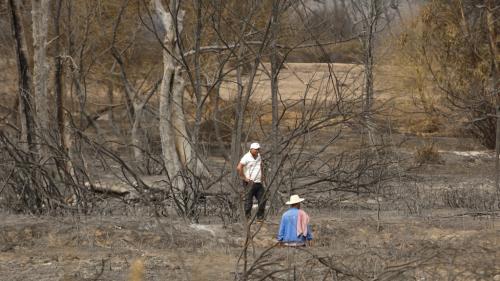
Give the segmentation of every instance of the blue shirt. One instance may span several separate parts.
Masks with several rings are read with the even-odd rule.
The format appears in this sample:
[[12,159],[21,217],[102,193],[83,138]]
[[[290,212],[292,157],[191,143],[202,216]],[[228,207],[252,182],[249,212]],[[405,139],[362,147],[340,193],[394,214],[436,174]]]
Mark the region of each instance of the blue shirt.
[[297,236],[297,228],[298,214],[299,208],[291,208],[283,214],[280,225],[278,234],[277,239],[282,242],[292,242],[296,243],[304,242],[307,240],[312,240],[312,236],[311,232],[310,225],[307,226],[308,232],[307,230],[307,235],[305,238],[303,235]]

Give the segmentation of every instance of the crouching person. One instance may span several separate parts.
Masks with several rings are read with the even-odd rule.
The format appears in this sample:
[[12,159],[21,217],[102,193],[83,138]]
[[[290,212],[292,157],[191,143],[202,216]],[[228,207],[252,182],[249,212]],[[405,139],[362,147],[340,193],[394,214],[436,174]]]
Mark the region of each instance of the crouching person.
[[300,203],[306,199],[301,198],[297,195],[292,195],[289,201],[284,204],[290,205],[290,208],[283,214],[280,225],[277,240],[284,246],[296,247],[305,246],[309,244],[313,237],[312,236],[311,229],[309,223],[310,218],[306,212],[300,209]]

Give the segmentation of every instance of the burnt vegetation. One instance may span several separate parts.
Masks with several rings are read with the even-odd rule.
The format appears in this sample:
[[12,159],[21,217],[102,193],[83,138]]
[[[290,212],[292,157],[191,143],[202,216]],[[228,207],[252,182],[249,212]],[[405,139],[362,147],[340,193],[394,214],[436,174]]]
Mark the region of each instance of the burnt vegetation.
[[[469,280],[486,280],[500,275],[498,266],[492,265],[494,246],[484,247],[469,237],[459,240],[415,239],[390,221],[390,213],[431,225],[447,218],[498,219],[500,152],[497,37],[499,5],[497,1],[420,1],[364,0],[298,1],[164,0],[82,1],[58,0],[19,1],[6,0],[0,3],[0,209],[5,214],[72,218],[108,216],[146,217],[155,227],[142,233],[156,242],[144,248],[183,246],[232,249],[235,259],[225,278],[237,280]],[[252,225],[243,218],[243,191],[235,168],[248,143],[255,141],[262,143],[266,177],[267,220],[277,219],[289,194],[307,194],[308,206],[324,218],[313,229],[319,234],[314,248],[283,249],[272,243],[259,244],[262,235],[273,236],[274,228]],[[208,230],[215,238],[208,241],[173,222],[219,224],[230,237],[224,240]],[[480,151],[496,149],[495,157],[464,155],[450,149],[450,139]],[[122,228],[95,229],[135,246],[141,235],[134,233],[129,240]],[[346,236],[356,237],[350,227],[390,237],[392,244],[378,236],[370,241],[348,240]],[[330,218],[346,212],[350,225],[336,228]],[[189,279],[188,267],[182,263],[172,278]],[[2,241],[8,245],[17,243],[11,234],[7,229]],[[104,259],[94,280],[107,275]],[[476,171],[478,175],[463,185],[456,184]],[[143,278],[140,264],[132,280]],[[472,264],[466,264],[468,254],[476,258]],[[459,177],[449,181],[450,169]],[[174,237],[172,229],[178,230],[184,237]],[[51,231],[41,230],[41,237]]]

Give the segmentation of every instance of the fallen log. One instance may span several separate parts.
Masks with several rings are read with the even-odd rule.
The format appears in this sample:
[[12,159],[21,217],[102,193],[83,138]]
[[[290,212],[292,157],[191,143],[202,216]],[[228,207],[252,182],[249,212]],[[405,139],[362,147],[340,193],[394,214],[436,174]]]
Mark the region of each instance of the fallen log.
[[126,195],[132,192],[135,192],[135,190],[132,186],[121,183],[112,183],[96,182],[91,184],[90,182],[85,182],[85,187],[89,188],[95,191],[105,193],[112,193],[118,195]]

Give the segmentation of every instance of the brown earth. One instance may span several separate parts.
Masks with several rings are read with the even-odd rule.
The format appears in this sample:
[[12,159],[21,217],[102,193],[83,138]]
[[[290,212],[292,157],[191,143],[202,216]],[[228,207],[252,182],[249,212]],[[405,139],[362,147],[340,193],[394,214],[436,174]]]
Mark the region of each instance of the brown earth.
[[[395,200],[350,195],[340,201],[335,198],[316,198],[305,204],[305,208],[311,215],[315,238],[313,246],[306,249],[294,250],[275,247],[259,259],[266,249],[274,245],[279,219],[278,215],[270,217],[262,226],[251,243],[247,254],[250,266],[255,266],[250,277],[257,279],[273,271],[278,280],[376,280],[500,280],[500,219],[497,213],[486,211],[494,199],[493,178],[494,170],[493,155],[470,139],[453,137],[437,121],[437,127],[429,133],[422,129],[425,118],[420,115],[395,114],[411,107],[412,97],[402,90],[411,78],[404,76],[393,77],[389,67],[378,69],[382,79],[377,87],[384,90],[377,100],[386,102],[392,110],[396,130],[392,137],[397,141],[406,137],[406,143],[398,149],[401,157],[413,161],[417,152],[426,144],[433,143],[439,159],[412,170],[415,182],[400,182]],[[241,256],[246,234],[242,223],[224,224],[215,216],[203,216],[198,225],[183,221],[174,212],[166,217],[148,216],[148,212],[122,208],[107,210],[100,216],[85,216],[75,215],[35,217],[0,213],[0,280],[176,280],[235,280],[243,270]],[[304,94],[307,84],[311,84],[313,90],[325,90],[324,80],[327,70],[326,65],[312,64],[289,64],[282,72],[280,87],[283,100],[292,100]],[[339,73],[345,75],[345,84],[356,84],[360,68],[354,65],[333,65]],[[270,81],[262,73],[252,101],[265,104]],[[335,144],[346,149],[352,145],[352,139],[348,136]],[[224,97],[229,100],[234,89],[225,84]],[[377,220],[377,202],[381,200],[382,212]],[[2,102],[10,107],[13,102],[4,95]],[[118,199],[109,198],[109,205],[118,204]],[[260,227],[254,224],[251,232],[256,232]]]
[[[242,248],[245,235],[241,224],[223,225],[217,223],[191,224],[172,218],[157,218],[133,216],[77,217],[35,217],[3,214],[1,222],[0,233],[0,264],[1,280],[130,280],[133,262],[142,263],[144,280],[234,280],[237,260]],[[307,204],[305,208],[311,212],[315,239],[314,244],[305,251],[274,248],[264,260],[277,263],[256,269],[255,276],[277,269],[286,268],[289,259],[293,256],[297,274],[309,278],[300,280],[319,280],[328,273],[328,268],[318,262],[317,257],[330,257],[335,266],[367,274],[371,271],[378,273],[401,267],[406,271],[401,277],[391,280],[498,280],[500,276],[500,265],[497,261],[500,250],[500,225],[498,219],[491,216],[474,217],[466,215],[435,214],[431,217],[411,217],[391,213],[383,214],[379,230],[372,211],[331,211],[308,209]],[[248,255],[251,261],[266,248],[273,245],[279,219],[274,217],[264,223],[250,247]],[[255,223],[251,228],[254,233],[259,227]]]

